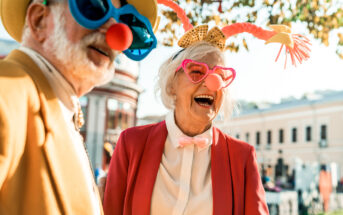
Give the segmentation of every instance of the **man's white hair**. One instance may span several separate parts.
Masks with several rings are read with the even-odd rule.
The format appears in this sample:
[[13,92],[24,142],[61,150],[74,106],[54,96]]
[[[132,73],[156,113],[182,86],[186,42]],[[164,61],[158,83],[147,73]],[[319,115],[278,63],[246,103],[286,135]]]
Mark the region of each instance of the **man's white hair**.
[[[218,62],[222,62],[225,66],[226,62],[224,55],[220,50],[209,43],[204,41],[200,41],[190,46],[185,49],[178,52],[164,62],[160,67],[155,88],[156,95],[160,95],[162,101],[166,108],[173,110],[175,107],[175,99],[173,95],[171,90],[175,75],[175,72],[184,59],[201,60],[205,56],[212,55],[218,58]],[[234,104],[227,86],[224,90],[224,99],[219,114],[224,116],[224,119],[229,119],[234,108]]]
[[[25,46],[26,44],[27,46],[28,40],[28,39],[31,33],[29,28],[27,24],[27,17],[26,15],[25,22],[23,28],[22,36],[21,40],[21,44]],[[60,3],[66,2],[66,0],[48,0],[49,4]],[[45,1],[43,0],[31,0],[27,8],[32,4],[35,3],[42,3]],[[54,9],[53,7],[52,10]]]
[[[112,79],[115,67],[114,58],[117,54],[114,50],[109,54],[110,58],[110,63],[107,65],[98,66],[87,57],[87,50],[90,45],[98,45],[100,46],[106,43],[105,35],[97,30],[84,35],[78,42],[74,43],[67,38],[66,27],[66,17],[63,15],[66,9],[66,5],[59,2],[63,2],[66,0],[54,0],[54,2],[49,2],[50,10],[53,16],[54,28],[50,35],[42,45],[43,51],[46,53],[50,53],[63,67],[64,72],[68,72],[68,75],[76,80],[80,83],[86,83],[95,86],[103,85]],[[30,30],[28,27],[27,32],[23,37],[23,45],[26,46],[26,36],[30,36]]]

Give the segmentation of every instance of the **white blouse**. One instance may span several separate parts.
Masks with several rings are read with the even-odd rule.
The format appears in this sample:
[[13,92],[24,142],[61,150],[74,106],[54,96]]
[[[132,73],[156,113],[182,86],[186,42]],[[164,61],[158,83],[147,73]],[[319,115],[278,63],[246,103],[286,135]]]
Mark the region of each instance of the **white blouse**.
[[188,145],[184,147],[180,147],[178,143],[178,138],[185,136],[175,123],[174,113],[170,112],[166,117],[166,123],[168,134],[165,144],[164,150],[159,168],[152,195],[151,206],[151,215],[162,215],[209,215],[213,213],[211,167],[211,157],[212,131],[212,127],[199,136],[207,138],[209,144],[204,148],[199,148],[195,145]]

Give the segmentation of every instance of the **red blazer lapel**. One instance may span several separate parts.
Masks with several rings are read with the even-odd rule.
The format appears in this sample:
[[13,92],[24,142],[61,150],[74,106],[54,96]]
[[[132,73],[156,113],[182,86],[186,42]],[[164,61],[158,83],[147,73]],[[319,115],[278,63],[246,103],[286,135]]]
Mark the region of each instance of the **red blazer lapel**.
[[149,215],[150,213],[151,199],[154,185],[161,160],[163,152],[166,139],[168,134],[166,126],[165,121],[163,121],[155,126],[151,131],[147,139],[144,150],[140,165],[138,169],[137,177],[132,201],[132,215]]
[[233,197],[232,180],[230,167],[229,150],[225,136],[217,128],[213,128],[213,143],[211,147],[211,168],[213,200],[213,214],[216,215],[226,214],[227,215],[231,215],[233,210]]

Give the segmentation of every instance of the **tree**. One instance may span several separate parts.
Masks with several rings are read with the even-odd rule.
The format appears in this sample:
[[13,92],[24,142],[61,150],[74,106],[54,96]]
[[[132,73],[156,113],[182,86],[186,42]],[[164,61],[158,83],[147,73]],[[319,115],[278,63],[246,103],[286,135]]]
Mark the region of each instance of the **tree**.
[[[219,26],[223,26],[239,22],[247,22],[254,23],[262,27],[265,27],[272,24],[282,24],[290,26],[295,22],[303,22],[308,31],[308,35],[310,34],[327,46],[329,45],[329,36],[333,35],[338,37],[338,42],[336,52],[343,60],[343,35],[342,31],[343,21],[343,0],[175,0],[175,2],[184,9],[193,26],[200,24],[210,23],[214,23]],[[180,27],[181,23],[176,14],[171,10],[161,5],[163,15],[168,21],[165,25],[159,27],[163,45],[172,46],[180,37],[183,32]],[[237,41],[233,41],[226,47],[233,51],[237,51],[242,47],[249,49],[245,39]]]

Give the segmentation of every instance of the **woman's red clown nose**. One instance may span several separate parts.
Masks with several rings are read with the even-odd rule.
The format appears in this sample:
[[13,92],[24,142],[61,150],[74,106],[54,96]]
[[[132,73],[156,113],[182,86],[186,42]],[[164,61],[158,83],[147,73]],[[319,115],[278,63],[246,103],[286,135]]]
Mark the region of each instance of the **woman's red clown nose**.
[[133,36],[131,31],[129,27],[126,25],[122,23],[115,23],[117,24],[113,24],[107,31],[106,36],[106,41],[110,48],[114,50],[123,51],[129,48],[132,43],[133,39]]
[[205,84],[207,88],[213,91],[217,91],[218,90],[222,87],[223,83],[223,82],[219,75],[217,74],[211,74],[207,76],[205,80]]

